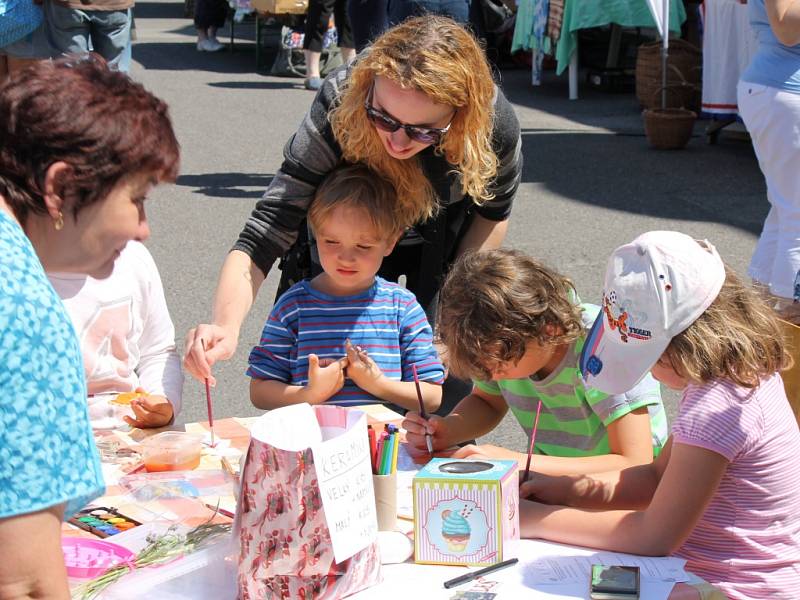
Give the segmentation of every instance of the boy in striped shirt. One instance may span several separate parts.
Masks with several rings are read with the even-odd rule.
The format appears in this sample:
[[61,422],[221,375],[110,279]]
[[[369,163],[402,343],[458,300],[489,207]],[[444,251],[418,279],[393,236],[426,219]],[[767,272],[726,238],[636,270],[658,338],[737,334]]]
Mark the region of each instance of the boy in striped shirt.
[[363,165],[340,167],[325,179],[309,209],[308,216],[323,272],[313,278],[297,282],[279,298],[268,317],[259,343],[251,350],[247,374],[251,377],[250,396],[255,407],[270,409],[298,403],[320,404],[324,402],[345,406],[375,403],[388,403],[406,410],[419,408],[412,368],[416,366],[426,410],[432,412],[440,406],[444,369],[432,342],[432,331],[425,313],[411,292],[376,275],[385,256],[389,254],[408,225],[391,184]]
[[[584,384],[577,367],[588,329],[600,310],[597,306],[579,304],[572,282],[523,254],[506,248],[464,255],[453,268],[442,288],[442,301],[437,331],[446,349],[446,360],[452,372],[473,378],[473,392],[461,401],[446,418],[432,417],[426,423],[415,413],[408,414],[403,424],[409,443],[421,449],[425,447],[425,432],[432,434],[434,449],[443,450],[462,442],[488,433],[498,425],[510,409],[529,437],[540,401],[541,411],[535,442],[535,471],[559,475],[603,471],[651,462],[667,439],[667,425],[658,384],[649,376],[628,392],[608,395]],[[526,464],[526,454],[490,445],[468,445],[456,451],[455,457],[479,456],[516,459],[521,468]]]

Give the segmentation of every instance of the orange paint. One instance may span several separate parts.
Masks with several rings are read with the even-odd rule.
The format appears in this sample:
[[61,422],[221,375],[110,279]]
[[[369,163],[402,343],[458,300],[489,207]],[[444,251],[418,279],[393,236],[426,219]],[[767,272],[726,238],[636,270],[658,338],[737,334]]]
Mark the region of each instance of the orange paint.
[[169,455],[157,455],[147,458],[144,463],[146,471],[151,472],[178,471],[195,469],[200,463],[200,454],[182,462],[171,462]]

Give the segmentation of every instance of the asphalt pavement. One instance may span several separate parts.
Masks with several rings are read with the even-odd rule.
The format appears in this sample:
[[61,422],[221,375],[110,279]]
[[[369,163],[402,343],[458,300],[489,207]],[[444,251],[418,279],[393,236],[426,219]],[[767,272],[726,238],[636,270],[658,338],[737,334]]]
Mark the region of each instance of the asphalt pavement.
[[[656,151],[647,147],[639,107],[633,94],[601,93],[582,83],[579,101],[567,100],[567,79],[547,72],[542,86],[532,87],[527,69],[499,71],[498,81],[513,104],[521,124],[525,166],[505,245],[530,253],[573,279],[583,301],[598,302],[607,256],[617,246],[650,229],[672,229],[712,241],[732,267],[743,275],[768,208],[763,178],[749,142],[724,132],[717,145],[707,145],[701,121],[685,151]],[[280,165],[283,147],[313,100],[313,93],[302,89],[302,79],[272,77],[256,71],[254,22],[235,24],[235,48],[217,53],[197,52],[192,21],[183,17],[183,2],[155,1],[136,3],[136,32],[131,75],[168,103],[182,152],[178,183],[157,188],[146,205],[153,233],[147,244],[160,269],[180,349],[187,329],[208,319],[220,266],[253,206]],[[239,347],[233,359],[215,366],[218,385],[212,392],[216,417],[258,415],[259,411],[250,405],[245,371],[248,352],[258,337],[273,300],[278,276],[273,268],[241,332]],[[205,399],[203,385],[187,376],[180,423],[205,419]],[[525,438],[511,416],[483,440],[523,450]],[[669,415],[675,413],[676,394],[664,392]],[[227,26],[220,37],[224,42],[229,34]]]

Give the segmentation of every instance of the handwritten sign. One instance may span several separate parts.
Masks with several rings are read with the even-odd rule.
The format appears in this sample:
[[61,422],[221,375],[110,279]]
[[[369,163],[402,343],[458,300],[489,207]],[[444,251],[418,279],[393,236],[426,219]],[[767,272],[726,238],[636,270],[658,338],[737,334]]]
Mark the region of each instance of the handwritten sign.
[[[362,412],[350,410],[341,427],[334,427],[321,423],[324,441],[311,447],[325,513],[333,547],[335,562],[340,563],[366,547],[377,538],[377,522],[372,481],[366,415]],[[318,412],[321,421],[325,418]],[[338,407],[324,407],[343,410]]]

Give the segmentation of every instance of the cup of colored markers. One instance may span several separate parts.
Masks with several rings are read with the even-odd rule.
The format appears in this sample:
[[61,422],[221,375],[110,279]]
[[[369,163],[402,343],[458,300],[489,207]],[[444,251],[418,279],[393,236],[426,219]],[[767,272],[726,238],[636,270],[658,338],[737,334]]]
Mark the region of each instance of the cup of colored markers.
[[387,424],[379,439],[370,427],[370,445],[372,457],[373,485],[375,497],[378,526],[379,531],[392,531],[396,529],[397,509],[397,482],[396,475],[400,433],[398,427]]

